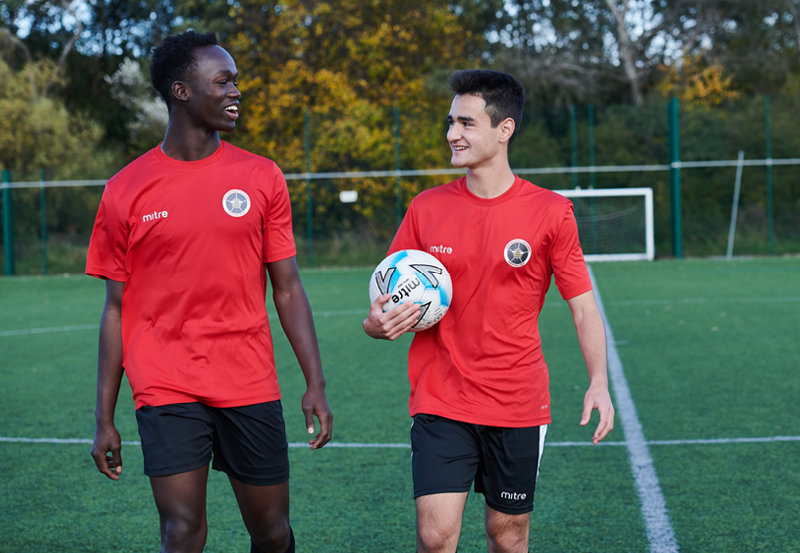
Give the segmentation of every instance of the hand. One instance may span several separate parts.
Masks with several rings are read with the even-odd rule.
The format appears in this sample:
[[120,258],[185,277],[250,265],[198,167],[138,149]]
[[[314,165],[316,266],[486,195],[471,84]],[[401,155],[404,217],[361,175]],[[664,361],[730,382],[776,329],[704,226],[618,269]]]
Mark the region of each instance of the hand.
[[109,425],[101,425],[97,424],[96,431],[91,454],[100,472],[110,479],[118,481],[122,471],[121,446],[121,439],[119,434],[113,424]]
[[600,421],[593,436],[593,444],[597,444],[613,429],[615,412],[611,400],[607,385],[591,385],[585,395],[584,402],[584,408],[580,425],[585,426],[590,421],[592,410],[597,409],[600,415]]
[[332,425],[333,417],[326,398],[324,390],[324,385],[308,388],[302,400],[302,408],[305,418],[307,430],[309,434],[314,434],[314,415],[318,419],[320,427],[320,432],[312,439],[308,442],[311,450],[319,449],[329,442],[332,436]]
[[364,331],[370,336],[377,339],[394,340],[409,330],[418,322],[420,315],[420,306],[412,302],[405,302],[400,304],[393,309],[384,313],[381,307],[391,298],[389,293],[378,297],[371,305],[368,317],[363,322]]

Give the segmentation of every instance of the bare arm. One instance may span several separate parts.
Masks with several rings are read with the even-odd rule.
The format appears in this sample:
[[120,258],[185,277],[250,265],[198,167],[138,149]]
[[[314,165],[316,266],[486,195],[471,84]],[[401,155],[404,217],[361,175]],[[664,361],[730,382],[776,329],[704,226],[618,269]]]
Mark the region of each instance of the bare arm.
[[320,432],[308,442],[312,450],[321,448],[331,439],[333,418],[325,394],[325,380],[322,369],[319,349],[310,306],[299,276],[295,256],[286,259],[266,264],[273,288],[273,298],[282,327],[294,351],[306,379],[307,389],[302,401],[302,408],[305,418],[306,426],[309,434],[314,434],[314,415],[319,420]]
[[100,472],[112,480],[118,480],[122,470],[121,449],[121,441],[120,436],[114,424],[114,414],[123,373],[122,361],[123,353],[121,330],[121,308],[124,283],[110,280],[106,280],[106,300],[101,319],[99,343],[96,415],[96,430],[91,454]]
[[600,420],[593,437],[593,443],[597,444],[613,429],[614,417],[614,410],[608,388],[606,339],[604,325],[592,291],[590,291],[568,300],[573,317],[580,345],[588,370],[590,381],[590,385],[584,399],[584,407],[581,422],[582,427],[589,423],[592,410],[597,409],[600,415]]

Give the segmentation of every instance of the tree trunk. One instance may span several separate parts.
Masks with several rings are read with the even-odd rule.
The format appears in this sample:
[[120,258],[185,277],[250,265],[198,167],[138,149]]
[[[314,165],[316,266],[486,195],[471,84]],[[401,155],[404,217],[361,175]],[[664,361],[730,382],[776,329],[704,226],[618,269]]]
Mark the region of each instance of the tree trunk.
[[604,0],[615,19],[617,31],[617,41],[619,54],[626,79],[630,85],[633,102],[637,105],[641,105],[643,101],[643,97],[641,88],[641,84],[636,66],[636,52],[625,21],[625,17],[628,7],[628,0],[623,1],[623,6],[621,10],[617,9],[615,0]]

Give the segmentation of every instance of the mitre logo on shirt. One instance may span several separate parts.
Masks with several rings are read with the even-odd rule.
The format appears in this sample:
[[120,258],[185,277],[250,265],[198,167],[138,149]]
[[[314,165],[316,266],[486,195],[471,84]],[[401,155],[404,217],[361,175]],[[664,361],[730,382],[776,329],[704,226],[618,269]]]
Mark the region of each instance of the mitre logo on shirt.
[[222,202],[223,208],[227,214],[233,217],[242,217],[249,211],[251,204],[250,198],[244,191],[237,189],[231,189],[224,194]]
[[524,239],[513,239],[505,245],[504,257],[507,263],[513,267],[520,267],[525,265],[529,261],[531,253],[531,247]]
[[164,210],[165,211],[155,211],[151,213],[142,216],[142,222],[147,222],[154,221],[158,219],[167,218],[168,216],[168,212]]

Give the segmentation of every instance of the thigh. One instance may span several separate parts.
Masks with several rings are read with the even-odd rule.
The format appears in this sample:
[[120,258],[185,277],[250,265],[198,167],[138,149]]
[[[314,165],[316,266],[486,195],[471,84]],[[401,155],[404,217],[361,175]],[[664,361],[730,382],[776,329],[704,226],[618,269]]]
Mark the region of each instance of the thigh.
[[246,527],[254,542],[258,543],[263,550],[264,544],[284,539],[288,540],[290,529],[289,510],[290,504],[289,481],[269,486],[261,486],[246,484],[232,477],[228,477],[233,489]]
[[468,492],[477,473],[480,453],[474,426],[434,415],[418,414],[414,418],[411,430],[412,462],[412,470],[414,486],[414,497],[418,498],[425,495]]
[[144,462],[144,471],[147,476],[154,477],[167,476],[192,471],[207,465],[211,461],[214,436],[214,426],[206,406],[199,403],[181,403],[154,407],[144,406],[136,411],[136,418],[141,439]]
[[480,431],[482,454],[482,464],[476,479],[475,490],[484,494],[487,505],[496,511],[512,515],[532,512],[540,459],[543,449],[547,425],[537,427],[514,428],[482,427]]
[[498,511],[486,504],[485,509],[485,520],[487,544],[489,553],[528,553],[530,526],[530,513],[518,514],[509,514]]
[[209,464],[197,469],[173,475],[150,477],[151,486],[159,515],[162,546],[162,551],[202,551],[207,532],[206,509],[206,495]]
[[467,491],[457,493],[440,493],[425,495],[416,498],[416,524],[417,550],[421,553],[425,553],[429,551],[440,551],[451,552],[456,551],[460,534],[463,514],[468,495]]
[[210,408],[215,425],[214,456],[213,468],[226,473],[229,477],[245,484],[256,486],[273,486],[289,481],[288,445],[280,400],[253,405],[230,408]]

